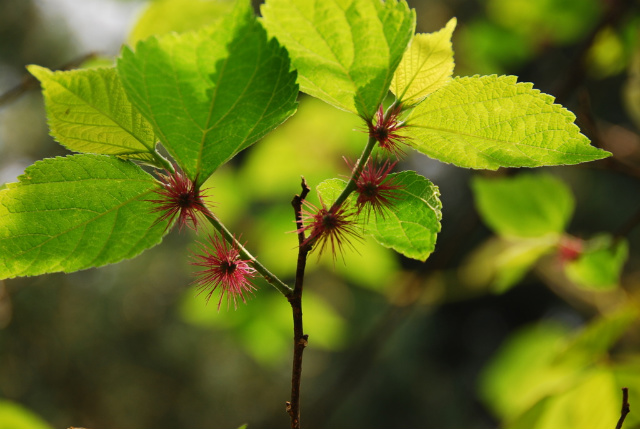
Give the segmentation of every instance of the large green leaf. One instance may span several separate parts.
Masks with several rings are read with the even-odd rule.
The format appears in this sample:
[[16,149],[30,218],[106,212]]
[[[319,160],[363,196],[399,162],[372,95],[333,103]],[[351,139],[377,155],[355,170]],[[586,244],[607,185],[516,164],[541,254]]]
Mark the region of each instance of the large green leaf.
[[115,69],[105,68],[52,72],[45,68],[33,65],[27,68],[42,84],[51,134],[57,141],[73,151],[113,155],[140,160],[158,165],[159,156],[155,151],[156,141],[152,127],[132,105],[127,99]]
[[390,89],[403,104],[411,105],[419,103],[423,98],[450,82],[454,67],[453,51],[451,41],[452,34],[457,22],[456,18],[452,18],[443,29],[433,33],[421,34],[416,34],[413,38],[409,47],[405,53],[394,75]]
[[298,70],[301,90],[339,108],[356,113],[366,119],[370,119],[387,94],[393,75],[414,32],[415,24],[415,12],[409,8],[405,0],[309,0],[268,0],[261,8],[266,28],[289,50],[293,64]]
[[157,213],[152,213],[153,203],[146,201],[159,186],[153,178],[133,163],[102,155],[76,155],[63,158],[45,159],[27,168],[17,183],[13,183],[0,192],[0,279],[62,271],[69,272],[112,263],[135,256],[144,250],[160,242],[167,226],[166,220],[155,224]]
[[[396,197],[393,201],[393,206],[384,212],[384,216],[378,215],[365,216],[363,221],[367,222],[365,232],[370,235],[383,246],[390,248],[410,258],[424,261],[434,251],[437,235],[440,230],[441,210],[442,206],[440,201],[438,188],[425,178],[412,171],[405,171],[389,175],[391,182],[401,187],[396,192]],[[340,179],[329,179],[318,185],[318,192],[324,202],[328,204],[334,201],[347,183]],[[353,204],[352,197],[348,204]]]
[[472,182],[477,210],[485,223],[499,235],[506,237],[539,237],[549,234],[558,235],[563,232],[573,213],[574,207],[574,200],[570,189],[560,180],[549,174],[531,173],[523,173],[513,177],[493,178],[475,177]]
[[217,25],[193,32],[152,37],[137,44],[135,52],[128,48],[124,49],[118,63],[118,70],[129,97],[151,123],[163,144],[186,173],[200,184],[219,166],[272,130],[294,113],[298,91],[295,72],[291,72],[287,52],[274,40],[267,40],[266,32],[257,22],[248,3],[242,0],[233,12],[222,19]]
[[449,84],[432,94],[414,109],[407,122],[409,126],[403,131],[418,151],[435,159],[462,167],[494,170],[500,167],[534,167],[546,165],[575,164],[608,157],[610,153],[592,146],[574,123],[575,116],[561,106],[553,103],[554,98],[533,89],[531,83],[516,83],[516,76],[492,76],[457,77]]
[[229,0],[157,0],[149,3],[128,37],[128,43],[131,45],[150,36],[168,33],[173,31],[182,32],[198,29],[207,25],[212,25],[233,9],[234,2]]

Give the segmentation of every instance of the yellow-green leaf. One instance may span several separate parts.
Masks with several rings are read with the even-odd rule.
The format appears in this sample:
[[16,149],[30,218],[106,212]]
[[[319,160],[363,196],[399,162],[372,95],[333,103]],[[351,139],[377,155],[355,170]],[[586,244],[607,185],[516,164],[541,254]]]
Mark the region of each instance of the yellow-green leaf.
[[161,166],[160,156],[155,152],[156,140],[152,127],[128,100],[115,68],[103,68],[53,72],[45,68],[33,65],[27,68],[42,84],[51,135],[60,143],[72,151],[97,154],[116,155],[122,158],[130,158]]
[[445,27],[435,33],[416,34],[404,55],[394,75],[390,89],[402,103],[411,105],[419,103],[426,96],[447,84],[451,79],[454,67],[453,51],[451,41],[451,37],[457,22],[456,18],[452,18]]
[[128,43],[133,46],[137,42],[150,36],[174,32],[183,32],[198,29],[207,25],[212,25],[223,16],[231,11],[235,2],[227,0],[157,0],[150,3],[138,20],[128,39]]

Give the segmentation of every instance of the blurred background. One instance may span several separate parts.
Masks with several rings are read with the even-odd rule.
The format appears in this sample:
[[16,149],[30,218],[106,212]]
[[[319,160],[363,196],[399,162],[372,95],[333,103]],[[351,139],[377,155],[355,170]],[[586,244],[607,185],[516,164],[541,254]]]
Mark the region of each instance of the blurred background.
[[[522,241],[505,240],[477,206],[482,179],[510,180],[520,172],[503,170],[493,174],[464,170],[410,152],[402,161],[402,168],[417,170],[440,187],[443,210],[442,228],[434,254],[424,263],[406,259],[370,241],[341,261],[310,258],[304,296],[305,330],[311,341],[304,354],[302,421],[305,428],[377,428],[614,427],[619,415],[622,386],[630,387],[632,411],[624,427],[640,427],[640,339],[638,317],[640,222],[640,2],[629,0],[407,0],[417,10],[417,32],[436,32],[454,15],[459,21],[453,37],[457,75],[514,74],[554,97],[577,116],[577,123],[594,144],[614,153],[614,158],[583,165],[527,171],[552,176],[552,187],[565,189],[567,232],[560,246],[532,246]],[[0,429],[85,427],[119,429],[236,428],[245,423],[251,428],[289,427],[284,405],[289,396],[292,325],[289,305],[272,287],[257,281],[258,291],[246,306],[218,312],[189,286],[192,279],[188,256],[195,243],[193,234],[172,232],[158,245],[130,262],[74,273],[0,281]],[[0,0],[0,184],[11,182],[36,160],[70,153],[49,136],[38,82],[28,76],[24,65],[37,64],[54,69],[76,68],[90,61],[110,65],[123,44],[164,29],[163,18],[184,13],[201,1],[75,0]],[[217,216],[248,243],[249,249],[280,277],[291,282],[295,273],[296,239],[290,201],[304,175],[312,188],[323,180],[349,174],[342,157],[356,159],[367,139],[358,118],[301,94],[299,112],[279,129],[215,173],[207,183]],[[181,30],[203,24],[208,15],[200,12],[185,15]],[[592,255],[585,263],[578,254]]]

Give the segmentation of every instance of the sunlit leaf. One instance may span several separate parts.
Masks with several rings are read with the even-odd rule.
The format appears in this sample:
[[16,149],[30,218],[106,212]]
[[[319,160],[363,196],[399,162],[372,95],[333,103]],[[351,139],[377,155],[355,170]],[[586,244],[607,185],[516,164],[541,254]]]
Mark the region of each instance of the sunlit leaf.
[[70,272],[117,262],[132,257],[160,242],[167,226],[166,221],[156,223],[157,213],[152,213],[153,203],[146,201],[159,186],[153,178],[133,163],[106,156],[92,155],[76,155],[63,158],[47,159],[38,162],[25,170],[18,183],[13,183],[0,192],[0,278],[10,278],[18,276],[28,276],[61,271]]
[[416,104],[425,97],[448,83],[451,79],[454,67],[453,51],[451,41],[451,37],[457,22],[453,17],[442,30],[432,33],[418,34],[414,36],[395,73],[390,89],[403,104]]
[[230,0],[156,0],[149,3],[129,35],[127,42],[132,45],[150,36],[174,32],[182,32],[198,29],[205,26],[214,24],[233,9],[234,1]]
[[618,421],[620,404],[620,392],[613,374],[609,368],[601,367],[587,371],[583,374],[575,385],[566,391],[548,398],[537,407],[535,415],[528,414],[509,423],[509,428],[518,429],[547,429],[570,428],[609,429]]
[[575,164],[600,159],[611,155],[607,152],[592,146],[574,123],[575,116],[561,106],[553,103],[554,98],[533,89],[531,83],[516,83],[516,76],[492,76],[457,77],[449,84],[432,94],[414,109],[407,121],[409,126],[403,129],[403,134],[410,138],[414,149],[432,158],[466,168],[495,170],[500,167],[535,167],[548,165]]
[[104,68],[51,72],[45,68],[32,65],[27,68],[42,84],[50,131],[56,140],[73,151],[90,153],[105,154],[140,160],[158,165],[159,155],[155,152],[156,140],[152,127],[128,100],[114,68]]
[[339,108],[356,113],[366,119],[370,119],[386,96],[395,70],[415,30],[415,12],[409,8],[405,0],[347,0],[337,1],[315,0],[268,0],[261,9],[265,25],[271,35],[275,36],[288,49],[294,66],[298,71],[301,90]]
[[563,232],[573,213],[575,203],[571,191],[566,184],[559,179],[551,175],[542,173],[523,173],[512,177],[492,178],[474,177],[472,184],[477,209],[484,222],[499,235],[506,237],[539,237],[550,234],[557,235]]
[[137,44],[135,52],[125,47],[118,62],[118,69],[124,86],[130,99],[153,125],[159,139],[190,178],[202,184],[216,168],[275,128],[295,112],[298,91],[295,72],[291,72],[287,52],[274,40],[267,40],[266,32],[257,22],[248,3],[242,0],[231,14],[225,16],[217,25],[193,32],[152,37]]

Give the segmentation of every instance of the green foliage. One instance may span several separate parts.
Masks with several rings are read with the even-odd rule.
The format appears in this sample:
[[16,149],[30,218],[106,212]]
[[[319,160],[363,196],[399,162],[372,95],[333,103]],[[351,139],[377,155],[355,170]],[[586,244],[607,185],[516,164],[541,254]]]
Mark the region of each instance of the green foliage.
[[155,152],[156,140],[152,127],[132,105],[127,99],[115,69],[107,68],[52,72],[45,68],[31,65],[28,70],[41,81],[51,133],[56,140],[73,151],[113,155],[142,161],[160,166],[159,155]]
[[480,177],[473,178],[472,185],[477,209],[484,222],[499,235],[505,237],[519,237],[524,238],[539,237],[549,234],[557,236],[563,232],[573,214],[575,204],[570,189],[560,180],[549,174],[535,174],[530,173],[496,179]]
[[11,401],[5,400],[0,400],[0,429],[52,429],[52,427],[39,417],[20,405]]
[[569,278],[576,284],[585,288],[595,290],[611,290],[618,286],[618,280],[624,264],[627,259],[628,253],[628,248],[626,240],[622,240],[616,241],[611,237],[607,235],[601,235],[595,237],[587,242],[584,250],[576,260],[570,261],[567,265],[565,270]]
[[[564,235],[574,210],[574,200],[570,190],[562,181],[548,174],[524,173],[513,177],[491,178],[475,177],[472,182],[478,212],[483,220],[501,239],[489,241],[474,252],[467,262],[466,272],[475,272],[473,276],[462,273],[470,286],[477,287],[488,285],[493,291],[504,291],[518,282],[541,257],[555,248],[559,249],[563,270],[567,278],[576,285],[588,290],[605,291],[617,288],[622,268],[628,256],[626,240],[614,241],[609,235],[601,235],[585,242]],[[579,248],[564,250],[573,240]]]
[[[607,351],[637,317],[637,311],[630,308],[624,308],[597,320],[574,334],[563,326],[548,321],[522,330],[504,344],[485,371],[481,379],[481,395],[497,416],[505,422],[505,426],[512,428],[549,429],[556,427],[571,427],[608,428],[616,421],[621,396],[617,380],[618,364],[608,362]],[[640,389],[640,384],[629,388]]]
[[415,28],[415,12],[409,8],[405,0],[388,0],[384,2],[377,0],[345,0],[340,2],[320,0],[269,0],[261,9],[265,25],[271,35],[276,37],[288,49],[294,66],[298,71],[301,90],[337,107],[357,114],[366,119],[371,119],[380,104],[386,98],[393,75],[412,36]]
[[209,25],[214,25],[225,15],[233,9],[235,2],[227,0],[156,0],[149,3],[142,15],[138,19],[128,38],[128,44],[133,46],[139,41],[154,35],[158,35],[173,32],[183,32],[200,28]]
[[453,53],[451,39],[457,20],[453,17],[442,30],[432,33],[415,35],[396,70],[390,89],[403,104],[413,105],[418,103],[428,95],[450,82],[454,67]]
[[607,152],[593,147],[574,123],[575,115],[553,102],[554,98],[533,89],[530,83],[516,83],[515,76],[474,76],[454,79],[451,83],[431,95],[415,108],[407,121],[409,127],[404,131],[416,150],[435,159],[467,168],[495,170],[500,167],[536,167],[546,165],[575,164],[600,159],[611,155]]
[[152,124],[161,142],[191,179],[201,184],[222,164],[272,130],[295,112],[298,89],[295,83],[295,73],[291,72],[287,53],[273,40],[268,41],[265,32],[255,19],[247,2],[243,1],[217,25],[195,32],[152,37],[137,44],[135,52],[128,48],[124,49],[118,63],[118,70],[129,98]]
[[[385,211],[383,216],[372,214],[365,218],[365,232],[373,237],[382,245],[392,249],[410,258],[425,261],[434,250],[437,234],[440,230],[441,210],[442,206],[440,201],[438,188],[425,178],[412,171],[405,171],[389,175],[394,184],[402,187],[393,193],[398,196],[393,201],[393,206]],[[347,183],[340,179],[330,179],[318,185],[318,192],[324,202],[329,204],[335,200]]]
[[135,256],[145,249],[160,242],[167,226],[166,222],[155,223],[158,214],[152,213],[153,203],[146,201],[158,187],[157,182],[148,174],[132,163],[105,156],[93,155],[76,155],[63,158],[47,159],[37,162],[26,170],[17,183],[13,183],[0,192],[0,241],[0,279],[62,271],[69,272],[117,262]]

